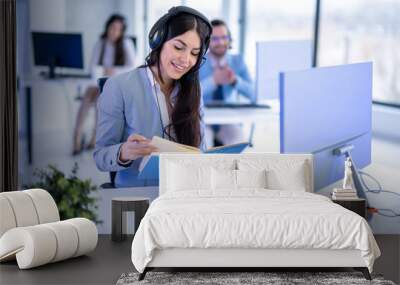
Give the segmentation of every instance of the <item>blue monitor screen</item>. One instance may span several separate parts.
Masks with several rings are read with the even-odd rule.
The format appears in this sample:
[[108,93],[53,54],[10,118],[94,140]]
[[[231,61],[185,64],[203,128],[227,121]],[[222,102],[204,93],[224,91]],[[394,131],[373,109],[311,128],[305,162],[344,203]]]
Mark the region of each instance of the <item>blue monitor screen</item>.
[[284,72],[280,74],[280,107],[281,111],[280,130],[280,153],[314,153],[314,189],[318,190],[343,178],[344,168],[344,157],[333,154],[333,150],[339,147],[349,145],[354,146],[351,155],[356,166],[361,169],[371,163],[371,125],[372,103],[372,63],[361,63],[338,66],[317,68],[299,71]]
[[83,69],[83,63],[82,40],[81,34],[59,33],[51,33],[33,32],[32,34],[34,53],[34,59],[35,65],[44,66],[54,65],[60,67],[78,68]]

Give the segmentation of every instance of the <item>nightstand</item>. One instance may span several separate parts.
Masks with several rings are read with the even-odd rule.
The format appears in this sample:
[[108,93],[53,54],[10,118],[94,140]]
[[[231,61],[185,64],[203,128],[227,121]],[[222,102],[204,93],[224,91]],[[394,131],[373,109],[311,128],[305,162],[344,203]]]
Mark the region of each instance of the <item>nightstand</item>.
[[367,200],[363,199],[357,198],[359,199],[349,200],[334,200],[332,199],[333,202],[338,204],[345,208],[354,212],[358,214],[364,218],[365,220],[367,216],[366,201]]
[[126,225],[126,221],[124,218],[123,212],[127,212],[131,211],[135,212],[135,232],[136,232],[142,219],[144,216],[149,206],[149,198],[139,197],[113,197],[112,200],[112,241],[122,241],[126,239],[126,234],[123,234],[123,229]]

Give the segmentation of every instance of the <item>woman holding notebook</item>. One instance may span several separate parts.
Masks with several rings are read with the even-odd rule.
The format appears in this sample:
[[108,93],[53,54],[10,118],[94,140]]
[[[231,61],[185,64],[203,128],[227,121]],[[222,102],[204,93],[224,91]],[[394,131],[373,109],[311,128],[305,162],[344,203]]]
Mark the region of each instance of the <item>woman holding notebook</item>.
[[208,47],[211,31],[211,26],[207,18],[196,10],[182,6],[172,8],[164,16],[157,21],[150,31],[149,36],[150,53],[146,59],[146,64],[134,70],[109,78],[106,82],[98,103],[98,122],[94,157],[97,167],[102,171],[116,172],[115,187],[129,187],[136,186],[157,185],[159,180],[143,180],[138,178],[138,168],[142,157],[158,150],[149,143],[152,136],[157,136],[183,144],[204,149],[202,138],[204,131],[204,126],[201,120],[203,103],[201,97],[198,71]]

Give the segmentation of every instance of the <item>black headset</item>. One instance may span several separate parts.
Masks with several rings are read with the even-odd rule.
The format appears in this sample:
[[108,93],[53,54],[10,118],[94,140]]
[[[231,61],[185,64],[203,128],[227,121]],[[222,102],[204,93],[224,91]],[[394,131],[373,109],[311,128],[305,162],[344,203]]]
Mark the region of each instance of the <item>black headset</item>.
[[186,13],[194,16],[198,18],[204,22],[208,26],[209,30],[209,34],[205,40],[205,47],[203,51],[203,55],[205,54],[208,48],[211,34],[212,32],[212,27],[208,19],[203,14],[196,10],[185,6],[177,6],[169,9],[169,11],[156,22],[151,29],[149,33],[149,44],[151,49],[157,49],[163,44],[166,39],[168,31],[168,22],[173,18],[180,14]]

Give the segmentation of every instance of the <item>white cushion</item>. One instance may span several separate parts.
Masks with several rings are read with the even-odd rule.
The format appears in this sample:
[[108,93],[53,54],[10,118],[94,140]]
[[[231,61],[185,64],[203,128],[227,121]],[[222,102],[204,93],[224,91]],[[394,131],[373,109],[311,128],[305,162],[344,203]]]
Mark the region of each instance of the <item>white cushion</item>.
[[280,170],[274,169],[267,172],[268,187],[269,189],[278,190],[302,191],[305,191],[308,181],[306,181],[305,168],[304,163],[296,164],[289,168]]
[[17,227],[16,222],[13,210],[9,201],[4,195],[1,195],[2,193],[0,195],[0,237],[6,232],[11,229]]
[[[181,192],[179,195],[184,195],[182,192],[186,190],[206,193],[207,191],[211,191],[211,171],[212,167],[219,169],[236,169],[236,162],[235,158],[228,156],[209,154],[193,154],[183,153],[179,154],[165,153],[160,153],[160,181],[159,194],[160,196],[170,191]],[[189,179],[189,177],[193,177],[194,174],[195,179]],[[174,195],[178,195],[176,192]]]
[[14,214],[16,225],[19,227],[35,225],[39,222],[37,213],[34,205],[32,200],[29,195],[28,195],[22,191],[16,191],[12,192],[4,192],[0,194],[7,199],[10,204]]
[[50,194],[46,191],[42,189],[30,189],[22,191],[22,192],[29,195],[33,202],[39,219],[39,224],[55,222],[60,220],[58,209],[56,204],[54,200]]
[[78,248],[78,244],[79,240],[77,231],[71,227],[70,223],[62,222],[57,222],[53,223],[43,224],[44,227],[51,229],[52,233],[55,237],[58,245],[56,251],[55,255],[50,262],[55,262],[69,258],[74,256]]
[[256,188],[258,189],[263,188],[263,189],[267,188],[267,183],[266,170],[237,170],[221,169],[217,169],[213,168],[211,174],[212,172],[212,189],[216,192],[222,192],[220,191],[229,192],[234,191],[242,189]]
[[168,163],[168,182],[167,187],[168,191],[183,191],[187,190],[210,189],[211,187],[211,167],[201,166],[190,166],[182,165],[174,163]]
[[56,204],[51,196],[47,191],[40,189],[31,189],[31,190],[7,192],[0,193],[0,262],[3,261],[17,259],[18,266],[22,269],[30,268],[57,261],[85,254],[91,251],[96,247],[98,239],[97,229],[94,223],[87,219],[83,218],[76,218],[60,222],[58,210]]
[[64,222],[71,224],[75,229],[77,231],[79,240],[78,247],[74,255],[74,257],[82,255],[87,253],[95,249],[98,241],[98,234],[97,229],[94,223],[89,220],[85,218],[72,218],[74,219],[65,220]]
[[4,260],[8,260],[12,257],[16,256],[17,262],[20,269],[26,269],[36,267],[44,264],[82,255],[91,251],[96,247],[98,239],[96,227],[93,222],[83,218],[77,218],[68,220],[57,222],[26,227],[20,227],[14,228],[6,232],[0,239],[0,261]]
[[30,190],[6,192],[0,193],[0,211],[1,215],[0,226],[0,237],[8,230],[15,227],[28,226],[45,223],[59,221],[59,213],[55,201],[48,192],[42,189],[28,189]]
[[212,184],[211,188],[216,191],[221,190],[223,190],[232,191],[237,189],[236,170],[224,169],[220,169],[212,168],[211,174],[212,180]]
[[264,169],[260,170],[236,170],[237,180],[237,186],[239,189],[242,188],[263,188],[263,189],[267,188],[267,171]]
[[55,255],[57,250],[57,240],[52,230],[42,225],[35,225],[37,226],[19,227],[9,230],[0,239],[0,260],[6,257],[16,257],[18,265],[20,269],[26,269],[42,265],[51,262]]
[[251,159],[246,158],[238,160],[238,170],[255,170],[266,169],[267,179],[267,188],[276,190],[305,191],[312,188],[308,180],[310,169],[309,164],[307,160],[281,159],[271,159],[267,160],[259,159]]

